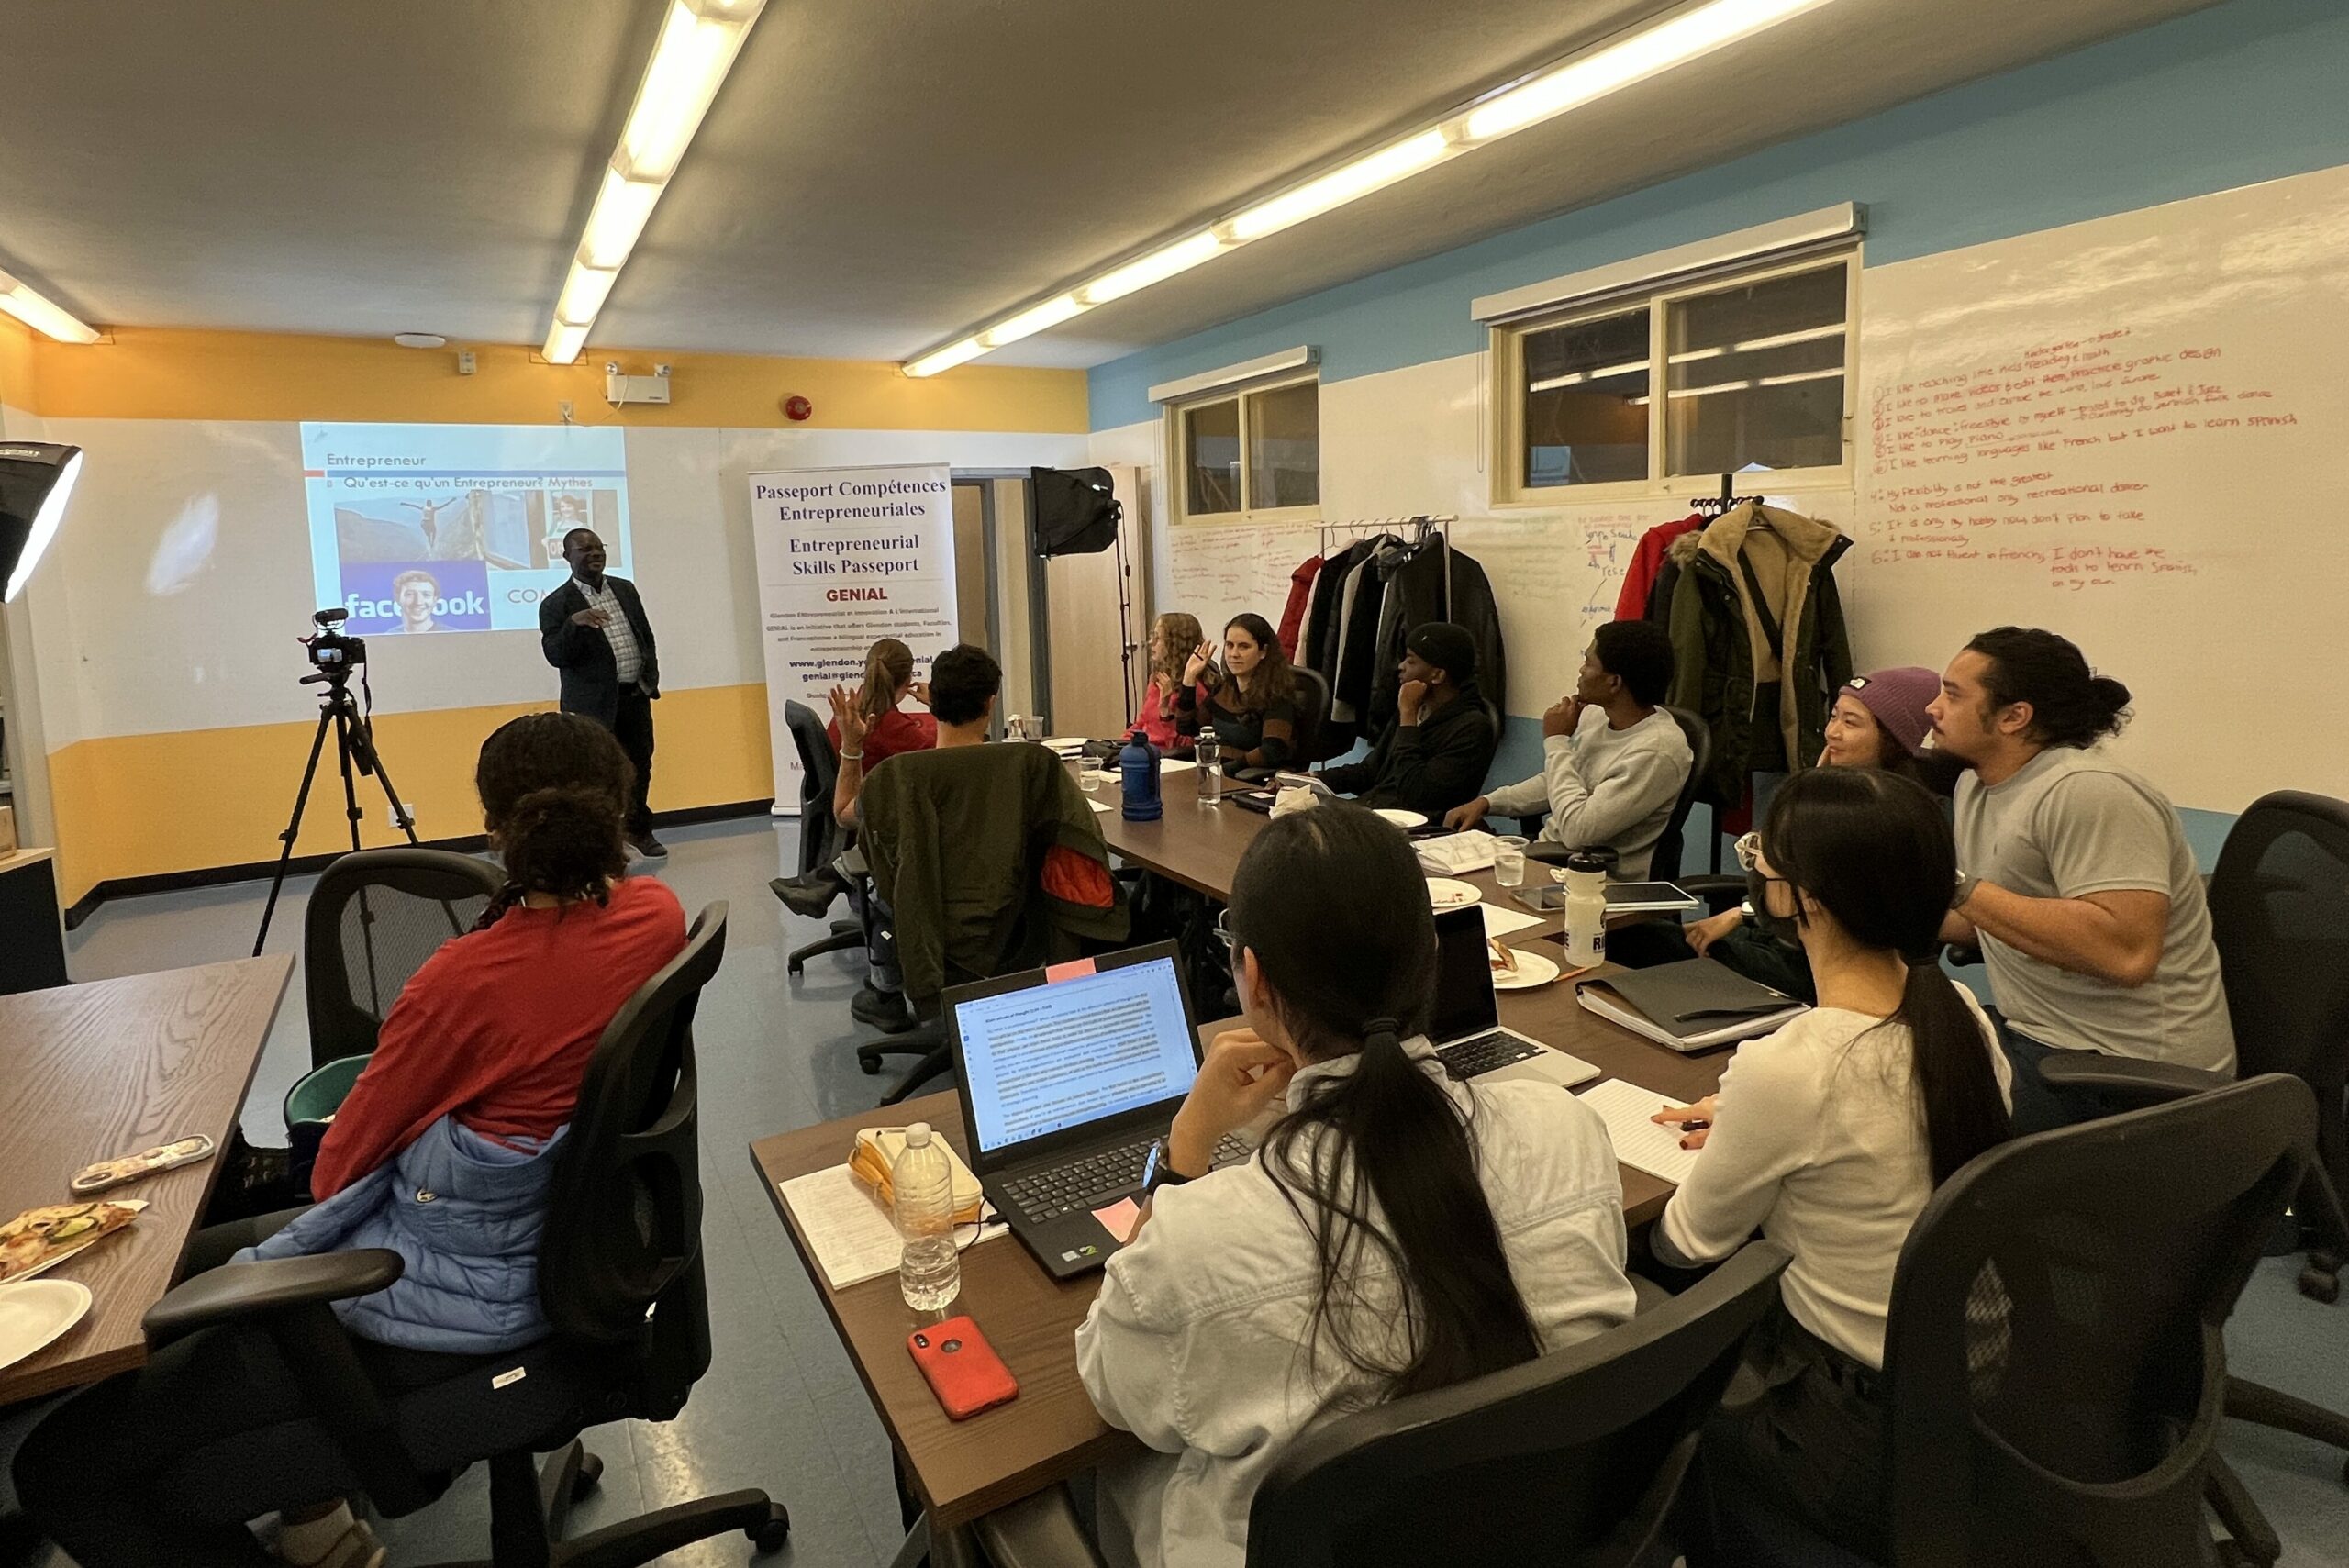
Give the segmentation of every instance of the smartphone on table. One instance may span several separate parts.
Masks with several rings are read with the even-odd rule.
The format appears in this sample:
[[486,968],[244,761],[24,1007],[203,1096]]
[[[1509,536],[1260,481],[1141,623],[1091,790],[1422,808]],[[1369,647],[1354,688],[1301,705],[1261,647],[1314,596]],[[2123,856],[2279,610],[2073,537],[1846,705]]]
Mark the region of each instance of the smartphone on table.
[[1018,1384],[971,1317],[963,1315],[915,1330],[907,1339],[911,1355],[950,1418],[958,1422],[1012,1400],[1019,1392]]

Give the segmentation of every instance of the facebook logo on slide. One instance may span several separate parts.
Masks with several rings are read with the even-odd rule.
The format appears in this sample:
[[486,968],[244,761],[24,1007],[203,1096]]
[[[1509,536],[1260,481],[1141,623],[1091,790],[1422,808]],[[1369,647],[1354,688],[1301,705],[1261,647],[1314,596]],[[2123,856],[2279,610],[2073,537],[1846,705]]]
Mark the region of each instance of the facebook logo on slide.
[[406,563],[344,562],[340,573],[344,607],[350,612],[346,630],[358,636],[490,629],[491,620],[485,563],[479,561],[439,561]]

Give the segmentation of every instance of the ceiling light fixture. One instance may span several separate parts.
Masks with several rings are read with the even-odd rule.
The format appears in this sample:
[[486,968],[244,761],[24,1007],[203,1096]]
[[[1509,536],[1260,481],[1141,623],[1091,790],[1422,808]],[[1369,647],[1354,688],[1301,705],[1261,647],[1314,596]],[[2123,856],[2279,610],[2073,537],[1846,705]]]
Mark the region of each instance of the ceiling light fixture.
[[573,362],[618,277],[764,6],[766,0],[671,0],[656,44],[597,194],[554,313],[543,354],[551,362]]
[[[1353,202],[1458,156],[1741,40],[1780,22],[1825,5],[1830,0],[1706,0],[1660,23],[1501,90],[1433,125],[1250,206],[1202,232],[1128,262],[1046,302],[904,364],[905,374],[919,377],[937,373],[1094,307],[1163,281],[1222,253]],[[1052,320],[1012,333],[1031,316],[1053,311]]]
[[28,327],[60,341],[85,345],[99,342],[101,334],[8,273],[0,271],[0,310],[10,314]]

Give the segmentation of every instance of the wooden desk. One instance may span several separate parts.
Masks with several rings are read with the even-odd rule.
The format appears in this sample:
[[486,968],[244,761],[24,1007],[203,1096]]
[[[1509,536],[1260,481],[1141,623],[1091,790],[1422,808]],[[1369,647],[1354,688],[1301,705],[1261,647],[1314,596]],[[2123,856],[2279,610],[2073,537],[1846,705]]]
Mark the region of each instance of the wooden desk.
[[1216,900],[1228,900],[1238,860],[1270,818],[1227,802],[1209,806],[1197,803],[1195,770],[1167,774],[1162,782],[1163,818],[1153,822],[1130,822],[1121,816],[1119,795],[1107,784],[1097,798],[1109,803],[1111,810],[1096,816],[1110,852]]
[[[71,1201],[68,1179],[86,1163],[196,1133],[211,1136],[224,1153],[294,966],[291,955],[273,955],[0,997],[0,1219],[36,1206]],[[95,1300],[87,1316],[53,1345],[0,1373],[0,1407],[144,1364],[143,1315],[176,1279],[186,1246],[218,1177],[223,1156],[117,1188],[112,1195],[146,1199],[150,1207],[131,1227],[50,1272],[88,1285]]]
[[[929,1516],[933,1532],[954,1529],[1131,1447],[1133,1438],[1101,1422],[1076,1374],[1072,1339],[1097,1293],[1097,1274],[1061,1284],[1051,1279],[1013,1236],[985,1242],[963,1253],[962,1293],[953,1308],[977,1319],[1021,1386],[1013,1403],[961,1424],[947,1419],[911,1360],[904,1340],[923,1319],[905,1305],[894,1275],[836,1291],[829,1288],[776,1184],[844,1162],[859,1128],[929,1120],[967,1161],[970,1153],[955,1094],[948,1092],[753,1142],[750,1153]],[[1691,1059],[1662,1049],[1594,1016],[1575,1004],[1569,985],[1500,995],[1502,1022],[1651,1089],[1694,1097],[1711,1091],[1729,1058],[1726,1051]],[[1659,1216],[1672,1189],[1667,1182],[1620,1166],[1628,1223],[1645,1224]],[[1202,1028],[1204,1037],[1238,1021],[1225,1020]]]

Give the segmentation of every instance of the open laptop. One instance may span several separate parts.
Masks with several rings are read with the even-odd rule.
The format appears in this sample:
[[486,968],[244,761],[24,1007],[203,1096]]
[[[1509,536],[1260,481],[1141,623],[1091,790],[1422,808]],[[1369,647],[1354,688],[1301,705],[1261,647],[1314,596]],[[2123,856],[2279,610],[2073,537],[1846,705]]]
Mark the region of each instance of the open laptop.
[[1577,1057],[1545,1046],[1499,1024],[1481,905],[1472,905],[1435,913],[1439,962],[1434,1009],[1428,1034],[1441,1061],[1454,1079],[1487,1078],[1497,1082],[1521,1079],[1551,1083],[1568,1089],[1599,1076],[1599,1069]]
[[[973,1169],[998,1213],[1049,1273],[1064,1279],[1101,1267],[1122,1241],[1094,1213],[1141,1195],[1143,1162],[1150,1145],[1166,1132],[1197,1071],[1203,1054],[1172,940],[947,989],[943,994]],[[1218,1165],[1246,1156],[1245,1146],[1229,1139],[1217,1150]]]

